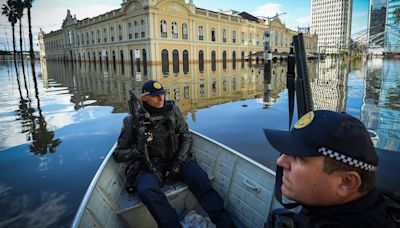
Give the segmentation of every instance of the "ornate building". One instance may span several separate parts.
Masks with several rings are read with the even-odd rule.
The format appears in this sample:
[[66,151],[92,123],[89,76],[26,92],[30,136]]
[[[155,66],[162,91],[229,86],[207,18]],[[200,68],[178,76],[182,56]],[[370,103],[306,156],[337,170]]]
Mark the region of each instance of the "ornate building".
[[[211,63],[211,72],[217,73],[216,63],[222,62],[222,71],[226,71],[229,64],[234,69],[245,61],[253,61],[251,54],[263,50],[264,31],[271,30],[271,38],[272,50],[288,52],[289,46],[295,31],[287,29],[278,17],[269,24],[263,19],[240,16],[244,14],[238,12],[229,14],[212,11],[195,7],[191,0],[187,3],[183,0],[124,0],[120,8],[95,17],[78,20],[68,11],[61,29],[46,34],[42,32],[39,36],[42,59],[51,60],[81,62],[89,62],[114,66],[119,63],[129,64],[131,69],[135,76],[184,76],[195,70],[201,74],[207,71],[204,67],[206,63]],[[316,35],[306,34],[305,46],[309,52],[316,52],[317,39]],[[189,69],[192,63],[196,64],[196,69]]]

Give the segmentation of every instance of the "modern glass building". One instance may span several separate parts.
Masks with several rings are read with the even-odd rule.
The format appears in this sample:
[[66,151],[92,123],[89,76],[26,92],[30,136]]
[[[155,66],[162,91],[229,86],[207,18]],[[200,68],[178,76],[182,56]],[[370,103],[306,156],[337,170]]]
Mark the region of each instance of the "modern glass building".
[[386,27],[385,48],[385,54],[389,56],[400,57],[400,0],[388,0],[387,5]]
[[387,10],[387,0],[371,0],[370,2],[369,15],[368,38],[368,49],[372,52],[380,52],[381,55],[383,50],[384,45],[385,31],[386,16]]

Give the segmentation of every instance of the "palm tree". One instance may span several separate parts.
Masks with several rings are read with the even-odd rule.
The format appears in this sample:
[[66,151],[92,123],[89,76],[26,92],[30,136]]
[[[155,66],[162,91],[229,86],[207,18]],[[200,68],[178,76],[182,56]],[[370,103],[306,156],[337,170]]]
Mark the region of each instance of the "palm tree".
[[22,20],[24,7],[25,5],[23,1],[21,0],[14,0],[15,4],[15,8],[17,13],[17,19],[19,20],[19,24],[20,42],[20,54],[21,64],[23,75],[24,82],[27,95],[27,98],[30,99],[29,96],[29,91],[27,86],[27,82],[26,78],[24,61],[23,56],[23,51],[22,46],[23,48],[22,37]]
[[15,7],[15,2],[12,0],[7,0],[6,4],[3,4],[2,7],[2,15],[4,15],[9,19],[7,20],[11,23],[12,29],[13,51],[13,57],[17,80],[19,93],[21,100],[23,100],[20,83],[19,79],[19,75],[17,66],[16,57],[16,53],[15,34],[15,25],[17,22],[17,13]]
[[14,6],[17,14],[17,18],[19,21],[19,25],[20,43],[20,56],[22,64],[23,66],[23,57],[22,40],[22,21],[24,6],[24,2],[23,4],[22,0],[14,0]]
[[29,33],[30,51],[30,56],[31,60],[34,60],[33,43],[32,33],[31,16],[31,12],[32,2],[33,4],[34,0],[24,0],[25,7],[27,10],[28,21]]
[[15,68],[17,73],[18,73],[16,59],[15,52],[16,54],[15,35],[15,25],[17,22],[17,14],[14,4],[15,6],[15,2],[12,0],[7,0],[6,4],[3,4],[2,7],[2,15],[5,15],[10,23],[12,27],[12,31],[13,49],[13,56]]

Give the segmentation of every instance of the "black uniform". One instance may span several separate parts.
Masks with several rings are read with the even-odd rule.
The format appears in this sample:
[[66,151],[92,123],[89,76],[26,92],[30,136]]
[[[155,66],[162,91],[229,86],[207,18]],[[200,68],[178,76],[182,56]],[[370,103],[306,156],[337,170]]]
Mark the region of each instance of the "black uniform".
[[[196,162],[192,159],[191,152],[192,138],[182,114],[172,101],[166,101],[164,107],[160,109],[153,108],[145,103],[144,108],[151,114],[149,129],[153,136],[153,140],[147,143],[149,156],[152,163],[159,173],[156,175],[150,170],[142,165],[143,169],[135,178],[135,182],[139,196],[157,222],[159,227],[180,227],[177,213],[169,203],[161,189],[161,184],[160,175],[164,176],[167,171],[177,176],[187,183],[188,187],[196,197],[203,208],[208,214],[213,222],[219,227],[229,227],[233,224],[229,214],[225,211],[223,201],[217,192],[212,188],[211,183],[207,175]],[[120,134],[117,147],[114,152],[114,157],[117,162],[123,162],[135,160],[140,160],[140,156],[137,143],[139,136],[134,124],[135,117],[130,115],[123,120],[123,127]],[[146,112],[142,108],[141,113]]]
[[[172,101],[166,101],[163,109],[154,109],[150,107],[146,107],[152,118],[152,122],[149,127],[153,135],[153,140],[148,145],[149,155],[152,161],[158,162],[177,161],[183,164],[190,157],[192,140],[188,127],[179,109],[174,104]],[[119,162],[129,161],[137,159],[137,141],[138,133],[134,125],[135,118],[132,114],[124,118],[121,133],[118,139],[118,145],[114,152],[114,158]],[[139,112],[144,113],[143,109]]]
[[269,228],[281,228],[285,227],[312,228],[353,228],[376,227],[394,228],[396,227],[388,209],[382,194],[379,190],[374,190],[360,199],[344,204],[333,206],[303,207],[299,214],[290,213],[287,209],[286,212],[280,211],[273,211],[270,220]]

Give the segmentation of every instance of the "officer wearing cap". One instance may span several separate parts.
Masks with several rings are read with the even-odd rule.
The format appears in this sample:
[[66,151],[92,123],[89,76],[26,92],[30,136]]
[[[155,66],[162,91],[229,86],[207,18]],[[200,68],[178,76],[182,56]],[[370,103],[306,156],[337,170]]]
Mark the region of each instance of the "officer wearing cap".
[[[268,129],[263,130],[270,144],[282,154],[277,160],[277,168],[275,196],[286,208],[292,208],[298,205],[302,206],[301,211],[297,214],[286,209],[275,210],[270,214],[268,227],[396,227],[390,215],[382,194],[375,186],[375,174],[378,164],[378,157],[368,132],[362,122],[348,114],[324,110],[310,112],[300,118],[291,131],[283,131]],[[282,194],[296,203],[282,203]]]
[[140,160],[144,155],[144,145],[147,143],[148,152],[150,159],[156,170],[155,172],[145,168],[142,163],[142,169],[134,178],[138,194],[156,221],[159,227],[172,228],[181,226],[179,222],[177,213],[167,200],[163,192],[160,188],[163,180],[178,178],[186,182],[189,188],[210,217],[211,221],[219,227],[231,227],[233,224],[229,215],[223,206],[223,201],[219,194],[212,187],[210,181],[207,175],[201,168],[192,158],[191,152],[192,138],[182,114],[174,102],[165,100],[165,91],[162,85],[158,81],[150,80],[143,84],[141,98],[143,106],[139,112],[150,114],[149,118],[152,123],[151,130],[151,135],[138,135],[138,129],[135,129],[134,124],[135,116],[130,115],[124,119],[121,133],[119,137],[117,146],[113,154],[116,161],[121,162]]

